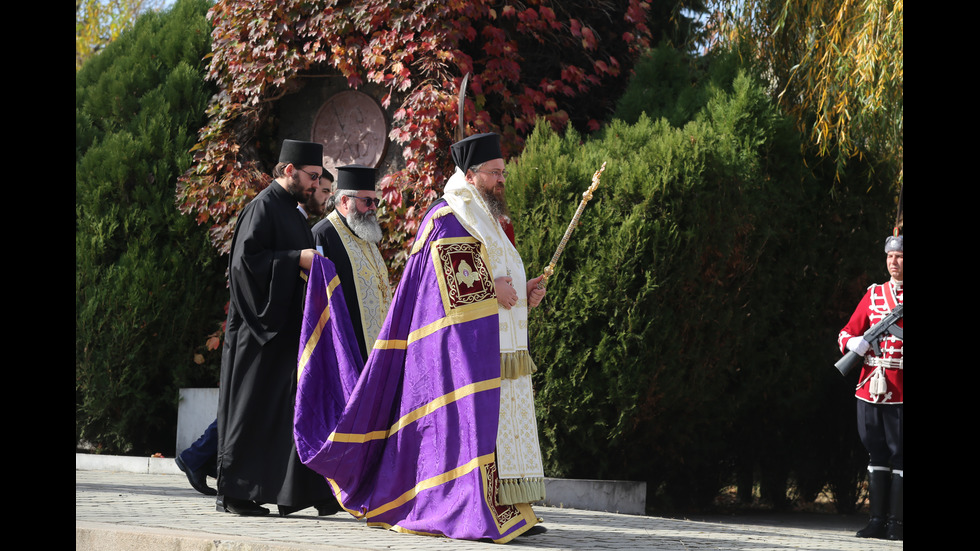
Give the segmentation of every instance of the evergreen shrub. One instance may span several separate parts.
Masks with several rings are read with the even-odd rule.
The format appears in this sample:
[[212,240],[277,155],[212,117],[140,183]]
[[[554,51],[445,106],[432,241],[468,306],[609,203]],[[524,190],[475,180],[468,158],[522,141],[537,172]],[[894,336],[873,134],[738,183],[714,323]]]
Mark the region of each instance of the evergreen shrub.
[[[791,476],[805,481],[808,495],[828,481],[827,461],[853,451],[853,404],[840,408],[850,391],[835,369],[836,335],[848,315],[830,304],[836,295],[853,308],[861,294],[839,293],[842,283],[860,277],[862,266],[842,265],[837,242],[845,234],[855,241],[848,254],[864,252],[865,230],[832,222],[842,199],[829,193],[830,181],[808,167],[800,153],[800,136],[768,97],[763,81],[725,57],[697,66],[672,50],[661,48],[640,63],[615,120],[589,139],[569,130],[563,137],[538,124],[508,179],[508,196],[529,278],[540,274],[550,259],[596,169],[608,162],[601,182],[558,264],[542,306],[530,313],[531,350],[539,367],[536,399],[547,476],[648,481],[649,505],[660,511],[706,507],[737,475],[758,476],[769,499],[779,506]],[[825,421],[852,413],[846,430]],[[886,225],[869,224],[873,243]]]
[[90,446],[99,452],[142,454],[174,452],[178,388],[188,386],[216,386],[219,354],[205,350],[207,335],[219,328],[225,300],[224,267],[209,245],[206,230],[178,212],[174,205],[175,179],[191,165],[190,149],[201,126],[212,88],[204,82],[204,59],[210,48],[210,28],[205,18],[210,2],[203,0],[179,0],[168,12],[143,14],[133,27],[76,72],[76,445]]

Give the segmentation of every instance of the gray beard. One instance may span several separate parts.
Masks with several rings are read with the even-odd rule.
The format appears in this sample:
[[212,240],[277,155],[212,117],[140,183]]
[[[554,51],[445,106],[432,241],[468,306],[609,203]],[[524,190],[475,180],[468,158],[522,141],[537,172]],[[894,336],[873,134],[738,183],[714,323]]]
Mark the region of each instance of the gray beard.
[[371,243],[378,244],[382,238],[382,232],[378,221],[374,212],[366,212],[362,213],[355,208],[348,212],[347,221],[352,231],[360,238]]

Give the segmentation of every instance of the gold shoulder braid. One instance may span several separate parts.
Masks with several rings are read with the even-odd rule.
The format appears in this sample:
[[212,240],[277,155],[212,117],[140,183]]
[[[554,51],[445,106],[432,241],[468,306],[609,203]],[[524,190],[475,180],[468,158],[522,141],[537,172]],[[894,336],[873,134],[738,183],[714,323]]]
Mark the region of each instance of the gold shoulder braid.
[[424,228],[421,228],[417,235],[411,251],[410,256],[416,254],[422,247],[432,229],[431,221],[453,212],[449,206],[443,206],[435,211]]

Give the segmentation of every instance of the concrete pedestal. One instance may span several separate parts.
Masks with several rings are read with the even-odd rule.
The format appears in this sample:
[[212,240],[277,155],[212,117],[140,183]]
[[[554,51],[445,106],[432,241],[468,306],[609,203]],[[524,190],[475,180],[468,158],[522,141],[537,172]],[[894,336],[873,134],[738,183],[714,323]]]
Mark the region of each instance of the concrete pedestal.
[[218,388],[181,388],[180,393],[180,402],[178,406],[178,413],[176,443],[176,453],[179,453],[188,447],[202,435],[204,431],[216,418],[217,410]]
[[567,479],[545,478],[546,499],[542,503],[548,506],[592,510],[641,515],[645,515],[646,482],[578,479]]

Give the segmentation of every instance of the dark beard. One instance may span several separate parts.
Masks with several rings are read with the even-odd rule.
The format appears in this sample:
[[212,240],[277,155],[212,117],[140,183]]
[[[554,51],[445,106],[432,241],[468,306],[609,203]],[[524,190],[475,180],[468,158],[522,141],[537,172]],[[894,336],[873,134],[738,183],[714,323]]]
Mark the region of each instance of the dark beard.
[[504,216],[509,217],[509,210],[505,197],[497,197],[493,190],[481,191],[481,194],[487,204],[492,216],[498,219]]
[[291,177],[287,176],[286,183],[284,187],[291,197],[293,197],[299,204],[305,204],[309,197],[305,193],[300,184],[297,177]]
[[325,205],[326,200],[322,203],[317,200],[317,194],[315,190],[310,198],[304,202],[304,208],[309,215],[314,216],[322,216],[326,210]]

